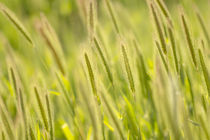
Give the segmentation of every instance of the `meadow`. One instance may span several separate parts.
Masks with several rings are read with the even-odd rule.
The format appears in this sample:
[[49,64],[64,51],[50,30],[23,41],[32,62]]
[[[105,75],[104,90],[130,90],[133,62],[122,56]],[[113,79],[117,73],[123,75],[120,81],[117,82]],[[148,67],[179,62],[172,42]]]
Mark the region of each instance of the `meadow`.
[[210,17],[210,0],[61,0],[0,0],[0,140],[127,140],[210,140]]

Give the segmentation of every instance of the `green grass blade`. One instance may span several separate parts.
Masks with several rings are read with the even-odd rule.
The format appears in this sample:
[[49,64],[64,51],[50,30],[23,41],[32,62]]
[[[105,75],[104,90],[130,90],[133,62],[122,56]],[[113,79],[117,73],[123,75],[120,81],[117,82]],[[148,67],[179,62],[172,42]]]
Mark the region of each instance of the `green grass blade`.
[[166,6],[162,0],[156,0],[156,1],[158,5],[161,10],[161,11],[169,23],[170,26],[173,27],[172,23],[169,12]]
[[159,53],[161,57],[161,59],[163,63],[167,73],[169,72],[168,64],[167,63],[161,50],[160,47],[159,43],[156,41],[155,43]]
[[51,106],[48,94],[46,94],[45,98],[47,106],[48,117],[49,121],[50,129],[50,140],[54,140],[54,127],[52,115],[51,108]]
[[201,67],[202,68],[203,74],[205,81],[207,89],[209,95],[210,97],[210,81],[208,71],[205,63],[204,60],[201,50],[199,48],[199,55]]
[[89,26],[89,31],[91,36],[91,40],[92,39],[94,32],[95,25],[94,18],[94,8],[93,3],[91,0],[89,3],[89,24],[88,22]]
[[48,121],[46,115],[44,107],[42,102],[40,96],[36,87],[34,87],[34,89],[37,101],[40,111],[44,124],[46,130],[49,131]]
[[208,32],[208,31],[201,16],[199,13],[196,13],[197,17],[198,20],[203,32],[206,39],[208,43],[208,44],[210,48],[210,38]]
[[27,118],[26,110],[25,106],[26,108],[24,101],[22,93],[22,91],[23,90],[19,89],[19,98],[21,110],[22,115],[23,119],[22,117],[24,123],[25,135],[26,140],[28,140],[28,126],[27,123],[28,125]]
[[191,56],[194,64],[197,69],[197,64],[196,57],[193,45],[190,34],[186,21],[185,17],[183,16],[185,15],[181,15],[182,22],[185,34],[189,49],[190,49]]
[[151,3],[150,7],[151,5],[152,14],[154,18],[155,23],[159,37],[161,43],[162,49],[165,55],[166,53],[167,55],[167,49],[164,37],[163,31],[162,31],[160,22],[158,18],[157,13],[155,10],[155,9]]
[[116,19],[114,15],[114,13],[111,5],[110,0],[105,0],[106,5],[108,9],[108,11],[111,17],[111,19],[114,25],[116,31],[119,35],[120,32]]
[[107,62],[102,51],[100,46],[99,43],[95,37],[94,38],[94,42],[97,49],[103,62],[105,68],[108,76],[111,83],[113,84],[113,78],[110,70]]
[[175,66],[177,74],[178,72],[179,74],[179,67],[178,60],[177,56],[176,47],[175,41],[172,29],[170,27],[168,28],[169,34],[169,36],[171,43],[173,53]]
[[12,22],[23,35],[32,45],[33,47],[34,45],[33,41],[30,35],[26,29],[20,21],[11,10],[9,10],[6,6],[1,3],[0,4],[0,11]]

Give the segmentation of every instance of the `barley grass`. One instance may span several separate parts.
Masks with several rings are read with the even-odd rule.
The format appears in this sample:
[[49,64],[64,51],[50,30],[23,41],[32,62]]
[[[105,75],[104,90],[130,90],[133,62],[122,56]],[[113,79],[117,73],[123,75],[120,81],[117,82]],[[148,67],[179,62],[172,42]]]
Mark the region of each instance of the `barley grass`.
[[85,55],[85,60],[87,67],[89,76],[92,89],[92,91],[99,105],[101,104],[100,98],[99,97],[97,93],[97,90],[95,80],[94,74],[92,68],[87,54],[85,53],[84,57]]
[[[33,0],[28,1],[20,0],[14,2],[10,0],[4,1],[6,5],[15,11],[11,12],[5,5],[0,4],[0,59],[0,139],[17,140],[53,140],[57,139],[80,140],[111,140],[115,139],[140,140],[154,139],[159,140],[178,140],[183,139],[190,140],[197,139],[206,140],[210,139],[209,126],[209,100],[210,94],[209,59],[209,41],[208,10],[202,10],[198,13],[192,6],[194,2],[190,1],[184,2],[169,2],[165,0],[147,0],[148,8],[144,1],[130,0],[119,1],[105,0],[49,1],[44,2]],[[209,9],[206,1],[195,1],[196,6],[200,9]],[[11,22],[24,39],[20,40],[19,35],[7,26]],[[21,47],[26,42],[40,47],[34,49]],[[28,32],[23,21],[28,23],[33,39]],[[188,16],[178,13],[181,6]],[[200,46],[196,46],[197,40],[201,40]],[[188,13],[197,13],[197,18],[193,15]],[[39,16],[39,10],[44,12]],[[40,88],[34,86],[37,82]],[[187,19],[192,22],[188,24]],[[21,20],[16,19],[21,16]],[[9,18],[9,22],[4,19]],[[151,30],[154,25],[155,30]],[[34,28],[40,32],[35,32]],[[205,38],[200,39],[200,35]],[[84,54],[84,50],[89,51]],[[48,93],[43,93],[44,89]],[[51,22],[47,20],[48,16]],[[56,31],[52,26],[56,27]]]
[[163,31],[162,31],[160,22],[157,15],[157,12],[156,12],[154,7],[153,4],[150,4],[150,9],[151,7],[153,18],[154,16],[155,25],[157,29],[158,34],[161,44],[162,49],[165,55],[166,53],[167,55],[167,49],[164,37]]
[[32,45],[33,47],[34,45],[33,41],[30,35],[24,26],[21,22],[15,15],[15,14],[4,5],[1,3],[0,4],[0,11],[12,22],[23,35]]
[[161,10],[163,14],[167,20],[170,26],[173,27],[172,20],[171,22],[170,14],[166,6],[162,0],[156,0],[156,2]]
[[56,45],[58,49],[60,46],[60,44],[54,31],[50,25],[49,24],[47,20],[44,16],[42,16],[41,23],[39,29],[40,32],[42,36],[46,42],[49,48],[50,49],[53,56],[58,67],[64,76],[65,72],[64,68],[63,63],[60,56],[59,55],[59,54],[56,49]]
[[94,32],[95,28],[94,30],[95,27],[94,16],[94,8],[93,3],[91,0],[89,3],[89,30],[91,38],[93,37]]
[[135,89],[135,87],[133,77],[130,66],[127,54],[125,48],[126,47],[122,44],[121,46],[122,50],[123,58],[126,71],[128,79],[130,86],[131,91],[133,92],[133,96],[136,96],[134,95]]

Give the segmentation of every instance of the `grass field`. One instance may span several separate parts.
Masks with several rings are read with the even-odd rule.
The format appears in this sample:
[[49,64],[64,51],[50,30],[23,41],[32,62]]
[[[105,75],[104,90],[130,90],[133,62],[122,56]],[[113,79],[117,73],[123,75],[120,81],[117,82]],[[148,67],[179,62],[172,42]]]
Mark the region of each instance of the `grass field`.
[[205,0],[0,0],[0,140],[121,140],[210,140],[210,9],[210,0]]

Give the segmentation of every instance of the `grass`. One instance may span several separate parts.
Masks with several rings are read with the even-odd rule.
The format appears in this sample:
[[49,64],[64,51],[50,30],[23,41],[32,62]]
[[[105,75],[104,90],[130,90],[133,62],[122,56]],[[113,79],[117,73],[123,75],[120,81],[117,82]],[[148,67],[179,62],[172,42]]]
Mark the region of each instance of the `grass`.
[[[174,140],[180,139],[199,140],[210,140],[210,128],[209,124],[210,118],[210,78],[209,69],[210,55],[209,40],[210,20],[208,19],[209,13],[206,9],[208,4],[207,0],[202,0],[201,2],[183,1],[149,0],[145,1],[129,0],[118,1],[110,0],[51,1],[21,1],[3,0],[0,5],[0,42],[0,139],[5,140],[85,140],[112,140],[116,139],[139,140],[157,139]],[[192,8],[196,5],[197,9]]]

